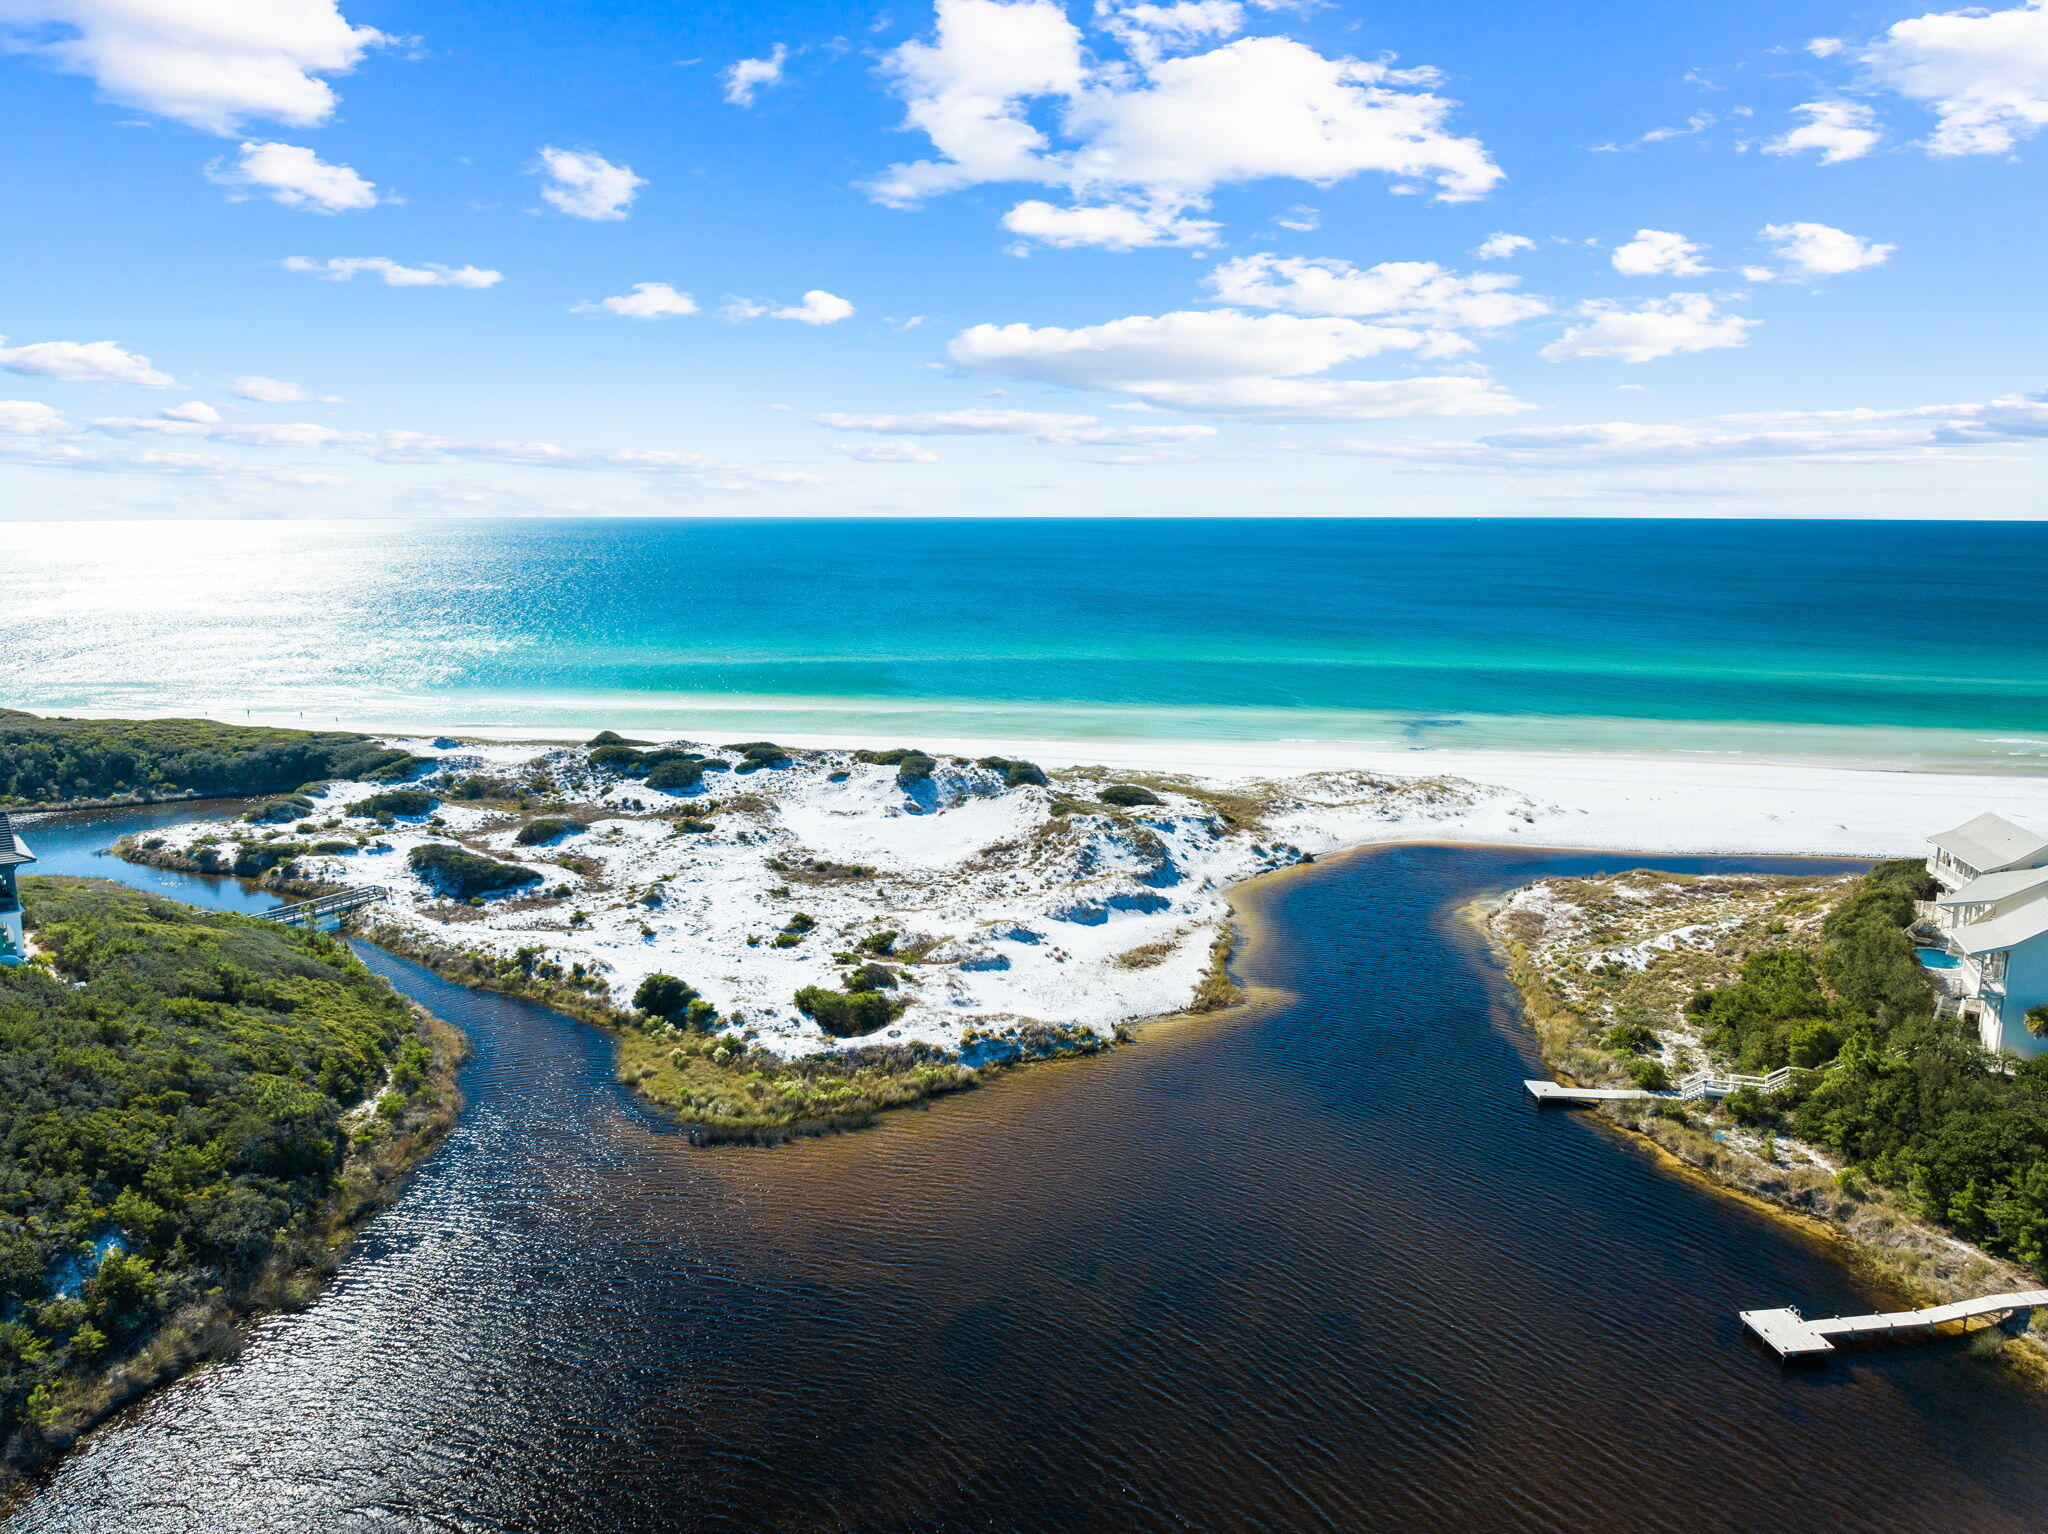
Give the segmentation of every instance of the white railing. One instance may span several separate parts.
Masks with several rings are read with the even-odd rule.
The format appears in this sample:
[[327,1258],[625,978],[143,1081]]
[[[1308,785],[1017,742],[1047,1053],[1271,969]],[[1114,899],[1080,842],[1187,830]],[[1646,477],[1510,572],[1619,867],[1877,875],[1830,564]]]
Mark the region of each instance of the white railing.
[[324,917],[340,914],[366,904],[384,901],[389,898],[389,890],[380,886],[362,886],[254,914],[260,919],[286,923],[315,922]]
[[1677,1082],[1675,1094],[1680,1100],[1697,1100],[1707,1097],[1723,1097],[1745,1086],[1761,1092],[1774,1092],[1788,1085],[1796,1076],[1804,1074],[1807,1068],[1785,1066],[1763,1076],[1705,1070],[1692,1073]]

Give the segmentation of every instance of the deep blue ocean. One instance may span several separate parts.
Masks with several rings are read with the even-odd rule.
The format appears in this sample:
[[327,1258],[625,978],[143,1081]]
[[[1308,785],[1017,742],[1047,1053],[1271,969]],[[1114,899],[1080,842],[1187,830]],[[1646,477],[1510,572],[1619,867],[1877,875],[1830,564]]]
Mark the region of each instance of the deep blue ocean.
[[962,521],[539,521],[13,525],[0,587],[11,620],[0,658],[0,703],[48,711],[171,713],[420,727],[584,725],[757,735],[1106,741],[1199,740],[1435,748],[1673,750],[2011,770],[2048,764],[2048,525],[2032,524],[1562,520]]

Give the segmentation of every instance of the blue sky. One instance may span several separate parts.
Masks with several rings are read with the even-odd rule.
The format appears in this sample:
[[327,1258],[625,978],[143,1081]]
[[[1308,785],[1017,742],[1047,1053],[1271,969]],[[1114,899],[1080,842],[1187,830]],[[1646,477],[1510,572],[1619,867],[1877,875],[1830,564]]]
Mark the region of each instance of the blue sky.
[[228,516],[1018,514],[1441,514],[2030,517],[2040,515],[2042,158],[2048,147],[2048,8],[1942,12],[1813,4],[1484,6],[1014,0],[897,4],[432,6],[350,0],[0,0],[10,239],[0,251],[0,514],[17,519]]

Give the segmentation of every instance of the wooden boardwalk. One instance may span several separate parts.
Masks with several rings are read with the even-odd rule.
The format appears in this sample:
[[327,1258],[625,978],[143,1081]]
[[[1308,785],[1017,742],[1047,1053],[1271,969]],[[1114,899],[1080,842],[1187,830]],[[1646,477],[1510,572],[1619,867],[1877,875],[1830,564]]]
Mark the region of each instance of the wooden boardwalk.
[[339,916],[364,905],[389,899],[389,890],[381,886],[364,886],[349,889],[297,903],[254,914],[260,919],[290,924],[304,924],[317,926],[320,921]]
[[1997,1316],[2008,1316],[2048,1305],[2048,1288],[1993,1295],[1910,1311],[1808,1320],[1792,1307],[1740,1312],[1740,1320],[1783,1360],[1823,1356],[1834,1351],[1834,1338],[1873,1338],[1929,1332],[1940,1325]]
[[1655,1100],[1688,1101],[1724,1097],[1745,1086],[1761,1092],[1776,1092],[1804,1071],[1800,1068],[1787,1066],[1764,1076],[1701,1070],[1682,1078],[1669,1091],[1637,1088],[1594,1088],[1567,1086],[1546,1080],[1525,1079],[1524,1088],[1539,1105],[1631,1100]]

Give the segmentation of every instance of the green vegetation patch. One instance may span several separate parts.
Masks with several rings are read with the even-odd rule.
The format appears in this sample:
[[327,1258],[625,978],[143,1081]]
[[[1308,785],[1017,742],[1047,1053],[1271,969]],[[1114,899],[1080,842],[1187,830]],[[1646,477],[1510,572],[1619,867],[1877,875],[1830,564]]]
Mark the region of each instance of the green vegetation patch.
[[358,734],[227,725],[204,719],[116,720],[49,718],[0,709],[0,806],[53,804],[82,800],[179,794],[230,796],[285,793],[303,784],[332,779],[399,780],[417,764],[410,755]]
[[[34,963],[0,971],[0,1315],[0,1434],[76,1423],[80,1400],[130,1354],[170,1347],[161,1333],[229,1294],[247,1294],[284,1250],[335,1214],[347,1167],[442,1106],[428,1088],[436,1056],[411,1008],[359,964],[338,939],[241,917],[211,913],[104,881],[31,877],[21,884],[26,917],[41,954]],[[380,1111],[354,1124],[345,1114],[387,1085]]]
[[1099,802],[1122,808],[1162,805],[1164,801],[1157,794],[1142,786],[1121,783],[1106,786],[1096,796]]
[[812,986],[800,989],[793,998],[797,1009],[817,1022],[822,1031],[835,1037],[859,1037],[877,1032],[897,1017],[907,1004],[893,999],[874,989],[847,992]]
[[[1707,952],[1663,952],[1645,968],[1582,969],[1584,951],[1626,934],[1608,928],[1661,908],[1600,895],[1596,881],[1564,881],[1561,888],[1591,925],[1567,949],[1538,956],[1520,944],[1541,940],[1511,913],[1495,927],[1511,940],[1514,973],[1546,1048],[1581,1079],[1621,1076],[1651,1085],[1655,1061],[1635,1053],[1658,1028],[1688,1026],[1718,1063],[1759,1075],[1789,1064],[1807,1069],[1782,1091],[1733,1093],[1718,1111],[1736,1125],[1793,1135],[1846,1164],[1833,1217],[1856,1220],[1851,1190],[1867,1183],[1898,1207],[2040,1273],[2048,1273],[2048,1057],[2016,1062],[1985,1053],[1966,1024],[1936,1014],[1934,990],[1909,934],[1916,901],[1931,891],[1923,863],[1898,860],[1849,883],[1698,879],[1642,873],[1621,876],[1636,885],[1689,883],[1706,898],[1682,908],[1666,903],[1654,920],[1676,926],[1721,914],[1730,925]],[[1785,1187],[1747,1184],[1784,1199],[1801,1188],[1790,1172],[1773,1174]],[[1800,1206],[1822,1207],[1825,1200],[1804,1189]]]
[[459,899],[470,899],[539,883],[541,876],[527,868],[489,858],[452,843],[428,843],[413,848],[407,858],[412,869],[443,895]]
[[588,825],[578,820],[555,817],[541,817],[529,822],[520,830],[515,839],[518,845],[527,846],[541,845],[566,835],[588,831]]
[[366,797],[352,806],[351,813],[366,816],[418,817],[427,815],[436,808],[438,801],[432,794],[422,789],[402,788],[383,791]]

